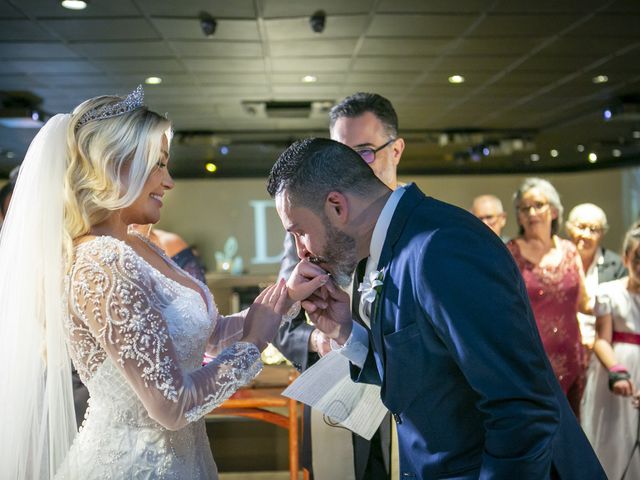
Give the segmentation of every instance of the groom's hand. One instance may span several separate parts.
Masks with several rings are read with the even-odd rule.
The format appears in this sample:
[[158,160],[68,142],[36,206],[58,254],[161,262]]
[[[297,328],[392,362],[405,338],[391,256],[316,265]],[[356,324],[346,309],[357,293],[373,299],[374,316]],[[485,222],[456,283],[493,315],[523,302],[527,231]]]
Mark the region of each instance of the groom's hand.
[[333,339],[339,344],[344,344],[351,334],[352,328],[352,320],[350,306],[350,299],[349,295],[330,281],[315,292],[306,300],[302,302],[302,306],[306,311],[309,318],[316,328],[322,332],[328,337]]

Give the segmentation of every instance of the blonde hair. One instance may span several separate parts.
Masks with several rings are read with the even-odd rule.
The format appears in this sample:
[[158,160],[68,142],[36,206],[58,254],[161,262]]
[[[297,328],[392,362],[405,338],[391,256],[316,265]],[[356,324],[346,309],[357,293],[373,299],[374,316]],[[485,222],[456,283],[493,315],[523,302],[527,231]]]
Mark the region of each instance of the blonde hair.
[[170,120],[141,106],[125,114],[107,118],[88,121],[77,128],[78,121],[86,112],[123,100],[116,96],[100,96],[83,102],[74,110],[67,134],[68,164],[64,180],[64,238],[63,243],[64,255],[68,268],[73,260],[73,240],[90,232],[91,227],[106,220],[112,212],[129,206],[138,198],[148,177],[156,166],[161,153],[162,135],[166,133],[170,139]]

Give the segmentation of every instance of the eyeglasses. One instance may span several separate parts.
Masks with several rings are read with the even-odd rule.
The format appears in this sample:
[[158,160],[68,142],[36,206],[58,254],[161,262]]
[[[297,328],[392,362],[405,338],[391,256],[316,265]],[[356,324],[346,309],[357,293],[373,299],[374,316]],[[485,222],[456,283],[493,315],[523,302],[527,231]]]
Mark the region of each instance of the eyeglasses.
[[370,148],[354,149],[368,165],[374,162],[376,153],[385,148],[391,144],[397,139],[391,138],[388,142],[377,148]]
[[535,202],[529,205],[522,205],[517,208],[518,212],[527,216],[533,208],[534,214],[539,214],[546,210],[549,204],[545,202]]
[[594,235],[599,234],[603,232],[603,228],[602,227],[598,225],[578,224],[570,223],[570,225],[573,229],[577,230]]

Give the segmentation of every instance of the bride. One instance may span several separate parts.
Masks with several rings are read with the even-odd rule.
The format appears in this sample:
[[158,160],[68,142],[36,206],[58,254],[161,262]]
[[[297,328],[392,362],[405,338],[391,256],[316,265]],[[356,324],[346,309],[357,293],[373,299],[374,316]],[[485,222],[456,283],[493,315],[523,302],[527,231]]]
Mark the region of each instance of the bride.
[[[144,107],[141,86],[127,97],[103,96],[85,101],[70,114],[57,114],[37,133],[24,160],[0,240],[0,386],[2,392],[0,458],[3,479],[74,479],[121,478],[216,479],[217,475],[202,417],[255,377],[261,369],[260,352],[272,337],[295,295],[281,282],[264,290],[249,309],[233,316],[221,317],[206,286],[186,274],[147,239],[129,230],[129,224],[157,223],[165,192],[173,187],[169,166],[170,121]],[[77,436],[72,404],[69,356],[90,392],[89,409]],[[205,351],[215,359],[205,366],[200,366]],[[318,285],[307,285],[309,292]]]

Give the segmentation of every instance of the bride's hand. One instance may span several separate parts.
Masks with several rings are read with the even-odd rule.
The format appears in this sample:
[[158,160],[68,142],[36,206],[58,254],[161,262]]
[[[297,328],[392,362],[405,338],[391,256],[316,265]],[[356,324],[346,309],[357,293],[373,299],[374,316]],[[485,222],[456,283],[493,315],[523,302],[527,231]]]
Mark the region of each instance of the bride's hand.
[[254,343],[261,352],[274,337],[282,319],[282,315],[286,312],[287,290],[286,284],[284,280],[280,280],[277,284],[272,285],[264,289],[256,298],[250,307],[244,322],[243,336],[242,341]]
[[304,300],[314,293],[318,288],[327,283],[329,276],[327,272],[317,265],[312,263],[305,259],[300,261],[293,270],[287,282],[288,295],[291,303]]

